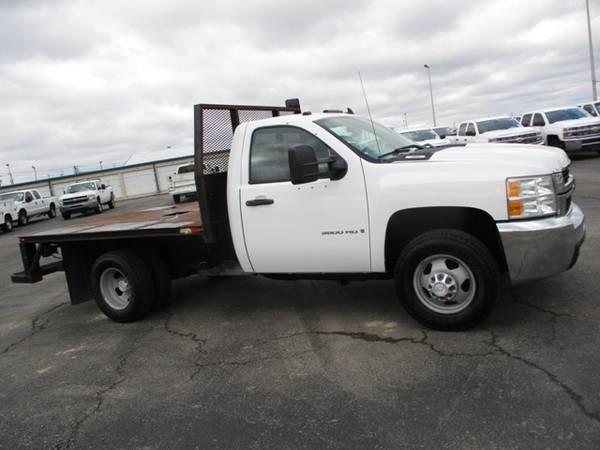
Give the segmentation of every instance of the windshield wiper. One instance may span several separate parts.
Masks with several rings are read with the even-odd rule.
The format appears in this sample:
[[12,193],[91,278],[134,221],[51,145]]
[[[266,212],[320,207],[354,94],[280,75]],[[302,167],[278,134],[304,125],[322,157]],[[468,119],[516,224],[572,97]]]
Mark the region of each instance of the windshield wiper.
[[378,159],[384,158],[384,157],[401,153],[409,152],[412,148],[419,150],[426,148],[418,144],[413,143],[405,146],[399,147],[390,152],[383,154],[378,156]]

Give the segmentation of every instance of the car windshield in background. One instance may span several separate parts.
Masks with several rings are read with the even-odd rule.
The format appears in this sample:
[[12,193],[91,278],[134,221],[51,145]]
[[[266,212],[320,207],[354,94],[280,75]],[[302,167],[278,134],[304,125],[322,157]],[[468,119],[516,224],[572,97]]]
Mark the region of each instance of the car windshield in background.
[[488,120],[478,121],[477,125],[480,134],[488,132],[497,130],[501,130],[520,127],[520,123],[513,118],[506,118],[492,119]]
[[549,123],[553,123],[562,121],[571,120],[589,117],[589,115],[582,110],[578,108],[568,108],[568,109],[549,111],[545,112],[547,118]]
[[68,193],[74,193],[86,191],[91,190],[95,190],[95,183],[91,182],[89,183],[84,183],[72,185],[68,187],[67,192]]
[[413,141],[382,125],[364,118],[349,116],[337,116],[314,121],[327,130],[357,152],[369,158],[374,159],[393,158],[396,153],[403,153],[411,151],[410,147],[416,145]]
[[178,174],[190,173],[194,172],[194,165],[192,164],[184,166],[183,166],[178,169]]
[[438,139],[439,137],[433,130],[429,129],[422,130],[416,130],[403,132],[399,133],[414,141],[423,141],[427,140]]
[[438,127],[440,128],[436,128],[432,129],[441,137],[444,136],[451,136],[456,134],[456,131],[453,129],[449,127]]
[[24,195],[22,192],[13,192],[15,193],[10,193],[0,194],[0,201],[23,201]]

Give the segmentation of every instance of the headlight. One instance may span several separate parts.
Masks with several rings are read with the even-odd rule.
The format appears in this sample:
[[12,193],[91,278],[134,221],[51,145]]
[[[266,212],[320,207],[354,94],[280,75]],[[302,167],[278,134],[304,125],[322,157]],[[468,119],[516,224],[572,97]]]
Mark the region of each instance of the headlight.
[[88,196],[88,200],[94,200],[96,198],[95,194],[89,194]]
[[553,215],[557,212],[555,189],[552,177],[550,175],[546,176],[515,178],[508,178],[506,186],[507,192],[508,214],[509,219],[522,219]]

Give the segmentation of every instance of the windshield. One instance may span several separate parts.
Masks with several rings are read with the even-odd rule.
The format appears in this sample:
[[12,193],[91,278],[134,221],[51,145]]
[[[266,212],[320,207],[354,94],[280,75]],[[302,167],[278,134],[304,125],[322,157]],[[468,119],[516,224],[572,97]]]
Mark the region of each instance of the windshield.
[[181,166],[178,170],[178,174],[190,173],[194,172],[194,164],[189,164],[191,165]]
[[414,141],[422,141],[435,139],[439,139],[439,137],[433,130],[429,129],[422,130],[416,130],[403,132],[399,133]]
[[549,123],[553,123],[563,121],[584,118],[589,117],[584,111],[578,108],[568,108],[568,109],[549,111],[545,112],[547,118]]
[[502,118],[485,120],[477,122],[477,126],[480,134],[492,131],[512,128],[516,128],[520,127],[519,122],[513,118],[505,117],[507,118]]
[[96,190],[95,183],[93,182],[87,182],[89,183],[84,183],[76,184],[72,185],[67,188],[67,193],[74,193],[91,190]]
[[8,193],[0,194],[0,201],[23,201],[24,199],[24,193],[22,192],[15,192],[11,193]]
[[386,157],[392,158],[395,155],[385,155],[399,148],[415,145],[413,141],[402,135],[376,122],[372,122],[365,118],[353,116],[337,116],[318,120],[315,122],[330,132],[353,149],[368,158],[377,159],[382,159]]
[[449,127],[438,127],[440,128],[436,128],[432,129],[441,137],[442,136],[448,136],[455,135],[457,131]]

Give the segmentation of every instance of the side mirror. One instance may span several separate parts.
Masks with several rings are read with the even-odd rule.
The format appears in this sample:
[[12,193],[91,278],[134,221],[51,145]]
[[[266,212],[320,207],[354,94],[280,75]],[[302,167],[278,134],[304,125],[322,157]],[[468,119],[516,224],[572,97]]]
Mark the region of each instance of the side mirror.
[[467,131],[465,135],[471,137],[477,136],[476,135],[475,131],[469,130],[471,131]]
[[443,134],[441,134],[439,135],[440,139],[445,139],[447,136]]
[[101,189],[104,190],[106,189],[106,185],[105,184],[101,184]]
[[316,181],[319,177],[318,167],[319,163],[317,160],[315,151],[313,147],[308,145],[297,145],[292,147],[288,151],[288,160],[290,173],[290,177],[292,184],[302,184]]
[[65,189],[63,187],[62,192],[64,196],[66,193]]

